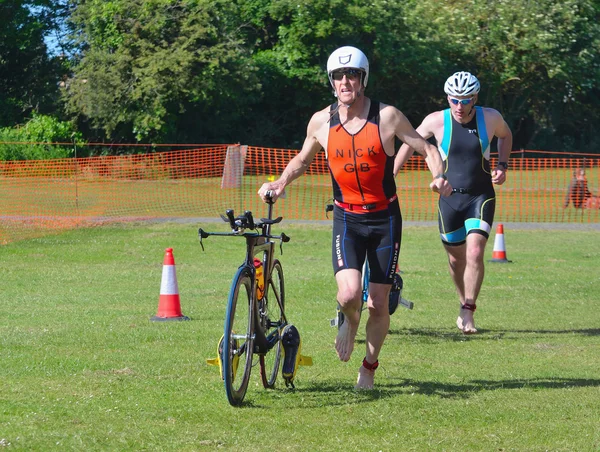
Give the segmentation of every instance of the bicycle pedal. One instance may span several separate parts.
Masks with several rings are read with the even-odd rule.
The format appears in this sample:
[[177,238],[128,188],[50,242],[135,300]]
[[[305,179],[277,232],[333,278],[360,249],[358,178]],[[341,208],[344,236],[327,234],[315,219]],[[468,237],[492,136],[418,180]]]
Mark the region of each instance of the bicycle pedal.
[[402,297],[403,281],[401,277],[398,273],[394,273],[392,285],[389,295],[389,302],[388,306],[389,310],[389,314],[392,315],[396,310],[399,304],[401,304],[406,307],[408,307],[400,300],[404,300]]

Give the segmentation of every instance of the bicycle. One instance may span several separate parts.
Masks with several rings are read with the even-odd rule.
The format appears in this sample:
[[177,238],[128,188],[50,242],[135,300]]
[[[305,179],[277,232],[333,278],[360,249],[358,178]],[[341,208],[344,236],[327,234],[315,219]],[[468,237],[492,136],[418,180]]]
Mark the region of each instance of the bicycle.
[[266,389],[274,388],[281,363],[282,349],[284,347],[285,361],[281,371],[287,385],[294,387],[293,382],[297,366],[301,364],[310,365],[308,362],[300,363],[301,359],[311,360],[300,355],[300,340],[298,330],[289,322],[285,312],[285,291],[283,270],[280,261],[274,257],[275,240],[279,240],[281,252],[290,238],[283,233],[276,235],[271,235],[271,226],[282,222],[282,217],[272,218],[273,210],[273,200],[268,196],[268,217],[255,222],[251,211],[245,211],[243,215],[236,217],[232,208],[220,217],[231,226],[231,232],[206,232],[201,227],[198,231],[201,246],[204,251],[203,239],[212,236],[243,237],[246,242],[246,254],[232,281],[228,299],[223,335],[218,347],[220,369],[229,403],[233,406],[241,405],[246,395],[255,353],[259,358],[262,384]]
[[[390,291],[388,308],[390,315],[394,314],[398,306],[402,306],[412,311],[414,303],[402,297],[403,283],[401,276],[397,273],[395,273],[393,279],[392,287]],[[362,271],[362,295],[361,299],[362,303],[361,314],[368,300],[369,292],[369,268],[368,261],[365,260]],[[338,303],[336,311],[336,318],[330,320],[330,326],[339,328],[343,323],[345,318]]]
[[[414,303],[402,297],[403,283],[402,277],[396,272],[393,277],[392,287],[390,291],[388,308],[390,316],[394,313],[399,305],[411,310],[414,308]],[[369,283],[370,271],[368,261],[366,258],[362,268],[362,294],[361,299],[362,303],[361,314],[368,300],[369,292]],[[338,303],[336,310],[336,317],[330,320],[330,326],[333,327],[337,326],[339,328],[343,324],[345,317],[340,308]],[[333,204],[327,204],[325,210],[327,214],[332,211],[334,208]]]

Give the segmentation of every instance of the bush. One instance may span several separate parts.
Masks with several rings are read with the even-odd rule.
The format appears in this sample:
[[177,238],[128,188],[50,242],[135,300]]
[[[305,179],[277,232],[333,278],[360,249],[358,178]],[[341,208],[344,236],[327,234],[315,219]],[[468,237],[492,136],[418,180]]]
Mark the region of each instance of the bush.
[[12,128],[0,128],[0,160],[4,161],[13,160],[41,160],[73,157],[74,153],[73,141],[77,143],[84,143],[81,133],[77,132],[73,124],[69,122],[59,121],[56,117],[41,115],[34,115],[25,125]]

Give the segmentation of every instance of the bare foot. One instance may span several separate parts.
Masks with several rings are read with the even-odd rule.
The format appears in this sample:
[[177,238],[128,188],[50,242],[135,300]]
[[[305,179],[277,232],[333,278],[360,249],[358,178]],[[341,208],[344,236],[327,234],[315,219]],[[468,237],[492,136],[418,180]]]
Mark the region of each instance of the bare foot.
[[346,321],[339,328],[337,336],[335,340],[335,345],[336,351],[340,360],[346,362],[350,359],[354,346],[354,342],[357,331],[357,327],[353,329],[350,325],[350,323],[347,318]]
[[473,311],[461,307],[460,310],[459,315],[456,322],[458,328],[466,335],[473,334],[477,333],[477,329],[475,327],[474,322]]
[[462,330],[465,335],[475,334],[477,333],[477,329],[475,328],[473,323],[471,322],[470,326],[469,323],[465,323],[465,325]]
[[370,370],[361,365],[358,374],[357,383],[355,386],[355,390],[372,390],[374,387],[374,376],[375,372],[374,370]]
[[459,330],[463,331],[463,320],[460,314],[459,314],[458,318],[457,316],[456,324]]

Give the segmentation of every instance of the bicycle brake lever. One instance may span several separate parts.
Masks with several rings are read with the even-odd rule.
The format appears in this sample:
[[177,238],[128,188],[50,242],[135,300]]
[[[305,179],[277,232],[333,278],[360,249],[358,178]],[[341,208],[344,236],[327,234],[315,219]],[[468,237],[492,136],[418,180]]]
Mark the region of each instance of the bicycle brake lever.
[[203,251],[205,251],[202,240],[204,238],[206,238],[210,235],[201,228],[199,228],[198,232],[200,244]]
[[334,209],[334,205],[332,204],[327,204],[325,208],[326,218],[329,219],[328,214],[328,213],[333,211]]
[[280,253],[282,256],[283,252],[283,245],[284,241],[286,243],[290,241],[290,237],[286,235],[283,233],[281,233],[280,238],[281,236],[280,245]]

